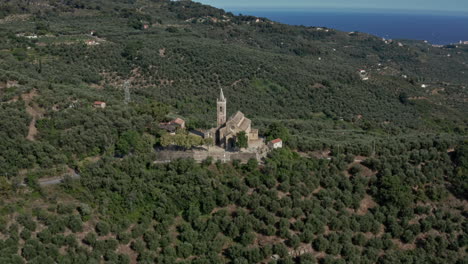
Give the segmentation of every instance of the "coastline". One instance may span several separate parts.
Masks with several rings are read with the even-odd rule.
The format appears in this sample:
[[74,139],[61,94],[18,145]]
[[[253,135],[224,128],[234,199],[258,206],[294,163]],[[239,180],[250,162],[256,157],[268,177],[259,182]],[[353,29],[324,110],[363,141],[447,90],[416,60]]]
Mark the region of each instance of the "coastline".
[[444,12],[440,12],[437,14],[425,12],[416,12],[392,10],[389,11],[368,9],[359,10],[327,9],[302,10],[294,9],[289,10],[271,9],[262,9],[251,8],[247,9],[237,9],[225,10],[236,14],[251,15],[261,17],[265,17],[271,20],[286,24],[295,25],[325,27],[349,32],[354,31],[364,32],[384,38],[393,39],[425,40],[432,44],[441,45],[454,44],[468,40],[468,14],[464,13]]

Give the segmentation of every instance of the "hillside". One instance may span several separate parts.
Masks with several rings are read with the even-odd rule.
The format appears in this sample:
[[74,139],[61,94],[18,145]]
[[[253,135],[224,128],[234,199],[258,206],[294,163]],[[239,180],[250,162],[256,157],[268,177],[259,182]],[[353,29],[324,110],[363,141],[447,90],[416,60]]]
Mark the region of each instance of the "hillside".
[[[436,47],[428,43],[409,40],[388,41],[360,32],[347,33],[332,29],[284,25],[264,18],[233,15],[222,10],[189,1],[150,0],[11,0],[0,3],[0,206],[0,263],[299,263],[452,263],[466,263],[466,223],[468,96],[468,45]],[[184,118],[190,128],[209,128],[216,123],[215,101],[221,87],[228,99],[229,115],[240,109],[251,119],[262,135],[270,135],[279,127],[288,148],[273,152],[260,167],[255,162],[224,164],[208,160],[201,164],[181,160],[165,165],[153,165],[155,150],[165,132],[158,129],[158,123],[176,117]],[[45,187],[38,183],[43,179],[65,175],[70,172],[80,173],[81,180],[67,179],[62,185]],[[106,101],[106,109],[93,108],[94,101]],[[125,102],[124,86],[129,86],[131,101]],[[359,70],[365,70],[368,81],[361,78]]]

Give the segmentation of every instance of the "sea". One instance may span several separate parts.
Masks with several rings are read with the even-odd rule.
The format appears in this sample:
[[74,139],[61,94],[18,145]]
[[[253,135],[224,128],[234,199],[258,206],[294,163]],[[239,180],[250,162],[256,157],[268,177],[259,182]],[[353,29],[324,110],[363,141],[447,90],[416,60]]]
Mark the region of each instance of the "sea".
[[460,41],[468,41],[468,14],[464,13],[426,13],[396,12],[398,11],[389,12],[370,10],[365,11],[351,10],[292,10],[287,11],[254,9],[252,10],[238,10],[226,10],[236,14],[251,15],[259,17],[265,17],[271,20],[292,25],[299,25],[331,28],[349,32],[357,31],[371,34],[388,39],[402,39],[425,40],[433,44],[442,45],[457,43]]

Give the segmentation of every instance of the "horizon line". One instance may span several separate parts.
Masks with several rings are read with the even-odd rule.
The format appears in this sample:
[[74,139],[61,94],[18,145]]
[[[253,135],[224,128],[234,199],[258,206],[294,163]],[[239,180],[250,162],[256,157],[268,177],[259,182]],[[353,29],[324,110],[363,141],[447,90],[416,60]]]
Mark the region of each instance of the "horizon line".
[[468,11],[462,11],[440,10],[434,10],[426,9],[428,10],[408,9],[399,9],[377,8],[357,8],[335,7],[309,7],[311,6],[303,7],[291,7],[293,8],[277,7],[251,6],[252,7],[232,6],[225,6],[221,7],[216,7],[222,9],[228,12],[256,11],[275,12],[299,12],[322,11],[343,11],[357,13],[363,13],[374,12],[383,14],[386,13],[413,14],[420,14],[443,15],[449,15],[468,16]]

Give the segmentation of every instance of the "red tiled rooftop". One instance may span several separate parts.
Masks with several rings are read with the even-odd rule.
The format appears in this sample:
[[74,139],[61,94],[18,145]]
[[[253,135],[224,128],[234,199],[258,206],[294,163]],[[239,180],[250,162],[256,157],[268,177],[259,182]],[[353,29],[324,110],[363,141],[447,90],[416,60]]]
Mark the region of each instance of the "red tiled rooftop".
[[185,122],[185,121],[179,118],[176,118],[176,119],[171,122],[181,125]]

